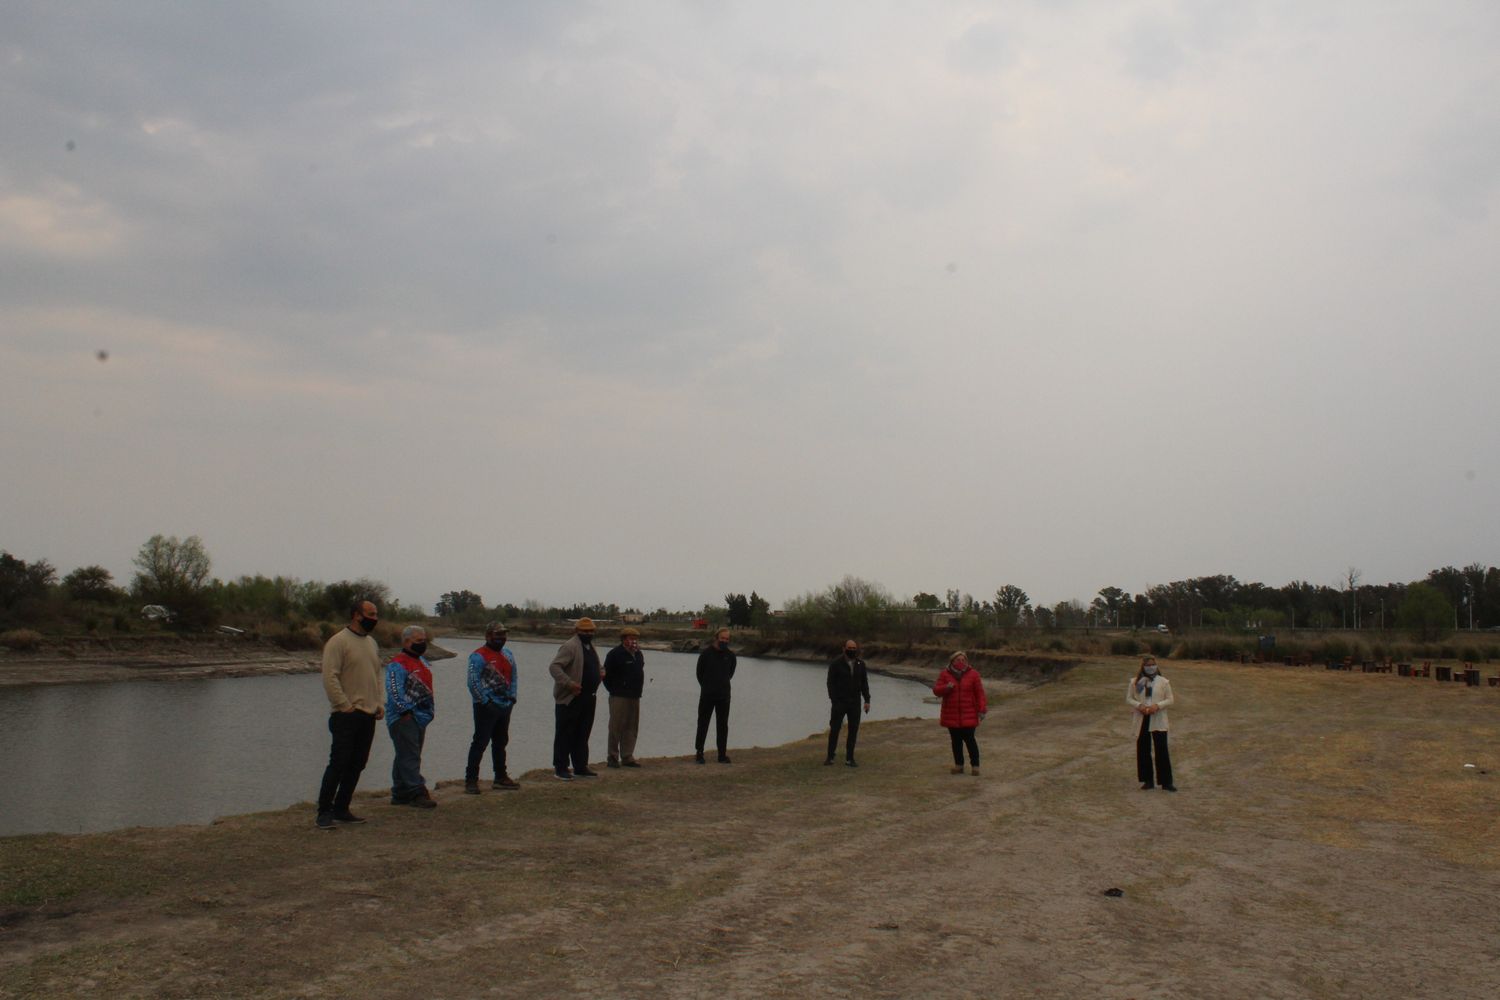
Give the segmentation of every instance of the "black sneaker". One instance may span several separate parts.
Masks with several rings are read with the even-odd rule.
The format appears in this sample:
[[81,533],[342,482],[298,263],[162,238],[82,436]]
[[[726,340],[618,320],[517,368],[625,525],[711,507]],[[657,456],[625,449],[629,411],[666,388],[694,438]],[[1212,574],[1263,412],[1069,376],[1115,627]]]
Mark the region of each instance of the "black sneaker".
[[587,778],[598,777],[598,773],[585,766],[581,768],[574,768],[573,773],[575,777],[583,777]]
[[822,764],[825,766],[832,766],[835,762],[835,757],[827,757]]
[[695,763],[701,765],[706,763],[704,755],[702,752],[698,752],[695,756]]
[[856,761],[852,759],[848,759],[845,763],[847,767],[859,767]]
[[480,795],[481,793],[477,779],[475,780],[465,780],[464,793],[471,795]]
[[607,767],[613,769],[617,769],[621,766],[619,761],[614,758],[608,758],[606,764]]
[[341,811],[336,811],[331,818],[338,823],[345,824],[362,824],[367,821],[363,818],[355,815],[346,809]]
[[554,770],[554,776],[557,780],[568,781],[574,780],[572,774],[566,769],[559,768]]
[[1165,785],[1161,786],[1164,791],[1171,792],[1176,792],[1177,790],[1174,785]]
[[724,754],[720,754],[717,759],[719,763],[724,764],[729,764],[733,762],[730,757]]
[[639,768],[643,766],[633,758],[627,758],[621,762],[623,767],[634,768]]
[[321,830],[330,831],[336,829],[334,818],[332,812],[319,812],[316,817],[315,824],[317,829]]

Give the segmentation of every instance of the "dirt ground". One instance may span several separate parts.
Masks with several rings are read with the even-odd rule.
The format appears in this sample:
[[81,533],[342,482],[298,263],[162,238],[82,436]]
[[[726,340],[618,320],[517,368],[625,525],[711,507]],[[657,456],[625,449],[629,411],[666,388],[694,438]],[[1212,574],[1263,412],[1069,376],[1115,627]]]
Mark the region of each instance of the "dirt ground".
[[432,812],[390,807],[373,791],[355,801],[369,824],[316,833],[308,806],[199,827],[0,840],[0,996],[257,997],[965,997],[1493,998],[1500,990],[1500,819],[1500,689],[1298,668],[1164,663],[1175,690],[1172,743],[1179,793],[1138,790],[1124,686],[1132,661],[1088,662],[1059,681],[999,699],[980,731],[984,776],[950,776],[946,737],[933,721],[895,721],[862,729],[859,769],[822,766],[822,736],[779,748],[736,751],[731,766],[675,758],[568,784],[530,773],[519,792],[468,796],[444,786]]

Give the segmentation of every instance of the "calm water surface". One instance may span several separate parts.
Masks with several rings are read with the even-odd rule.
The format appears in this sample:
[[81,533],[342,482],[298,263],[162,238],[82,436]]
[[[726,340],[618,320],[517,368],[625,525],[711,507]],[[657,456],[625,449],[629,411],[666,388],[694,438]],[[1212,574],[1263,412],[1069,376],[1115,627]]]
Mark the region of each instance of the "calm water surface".
[[[168,682],[131,682],[0,689],[0,707],[8,723],[0,730],[0,836],[47,832],[93,832],[127,827],[209,822],[219,816],[281,808],[314,799],[329,750],[328,711],[319,673],[283,676]],[[774,746],[826,731],[828,706],[822,665],[781,660],[741,658],[735,678],[730,721],[730,747]],[[697,655],[646,651],[646,685],[637,755],[644,758],[692,753],[698,691],[694,671]],[[462,778],[473,723],[465,681],[467,655],[483,640],[448,636],[438,642],[460,656],[433,663],[438,715],[428,730],[422,770],[429,782]],[[518,704],[513,714],[507,764],[512,775],[550,766],[553,719],[550,678],[545,671],[557,645],[519,642],[510,644],[519,664]],[[872,720],[903,717],[937,718],[937,706],[922,703],[925,687],[912,682],[872,675]],[[382,722],[360,785],[361,791],[389,789],[392,748]],[[591,745],[593,759],[604,760],[608,702],[602,689]],[[480,774],[489,777],[488,757]]]

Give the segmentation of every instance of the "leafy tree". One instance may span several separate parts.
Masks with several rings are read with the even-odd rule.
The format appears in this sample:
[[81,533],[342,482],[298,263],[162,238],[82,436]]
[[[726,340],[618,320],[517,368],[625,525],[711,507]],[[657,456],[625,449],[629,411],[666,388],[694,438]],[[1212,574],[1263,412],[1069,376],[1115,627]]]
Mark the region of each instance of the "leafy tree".
[[113,602],[124,596],[124,592],[113,584],[112,574],[104,567],[95,565],[77,568],[62,579],[63,586],[73,600],[101,603]]
[[847,575],[838,583],[819,593],[809,593],[786,602],[787,617],[801,628],[814,631],[831,631],[838,634],[865,636],[876,634],[888,620],[892,597],[880,584]]
[[750,624],[757,627],[764,626],[770,617],[770,603],[752,590],[749,600]]
[[914,609],[925,611],[937,611],[943,607],[943,600],[935,595],[924,592],[920,592],[913,597],[912,602]]
[[1018,612],[1030,604],[1029,595],[1022,589],[1014,585],[1006,584],[998,589],[995,596],[994,605],[999,611],[1007,611]]
[[36,560],[30,564],[0,550],[0,612],[9,612],[17,609],[25,602],[44,598],[56,578],[56,570],[45,560]]
[[1027,622],[1030,603],[1029,595],[1017,586],[1006,584],[997,590],[993,602],[997,623],[1002,626],[1007,627]]
[[1053,607],[1052,612],[1055,624],[1059,626],[1080,626],[1086,623],[1086,610],[1079,601],[1071,599],[1057,602]]
[[482,611],[485,606],[481,596],[466,589],[444,593],[434,607],[434,614],[439,617],[462,617],[468,612],[477,609]]
[[132,584],[132,590],[136,597],[146,603],[165,605],[174,612],[176,628],[188,628],[207,625],[214,618],[215,610],[210,587],[211,560],[198,536],[190,536],[185,539],[157,534],[151,537],[139,550],[133,561],[137,569]]
[[1415,583],[1407,588],[1405,598],[1397,612],[1397,623],[1401,628],[1409,630],[1415,639],[1426,642],[1434,641],[1444,636],[1451,630],[1454,619],[1454,607],[1437,587],[1427,583]]
[[349,609],[356,598],[374,602],[383,614],[391,611],[392,602],[389,587],[382,582],[363,577],[355,580],[343,580],[324,585],[321,592],[309,604],[309,612],[316,617],[334,621],[345,621],[349,616]]
[[748,626],[751,620],[749,599],[743,594],[732,594],[725,594],[725,604],[727,608],[729,626]]
[[151,537],[140,549],[133,561],[138,571],[133,582],[133,589],[138,596],[157,603],[168,603],[174,599],[198,593],[206,587],[211,569],[211,561],[198,535],[179,540],[176,536],[165,536],[158,534]]
[[1120,615],[1130,606],[1131,600],[1130,595],[1117,587],[1110,586],[1101,589],[1091,603],[1091,607],[1101,618],[1105,624],[1118,623]]

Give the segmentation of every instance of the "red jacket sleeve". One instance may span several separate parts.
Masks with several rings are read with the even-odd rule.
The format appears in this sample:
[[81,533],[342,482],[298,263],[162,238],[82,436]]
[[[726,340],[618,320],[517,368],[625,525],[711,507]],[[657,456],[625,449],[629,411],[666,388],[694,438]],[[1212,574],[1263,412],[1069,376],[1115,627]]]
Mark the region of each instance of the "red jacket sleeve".
[[940,674],[932,688],[934,694],[945,699],[956,687],[954,676],[945,668]]
[[979,676],[977,671],[973,671],[974,675],[974,686],[976,689],[976,699],[978,708],[978,712],[982,715],[987,712],[987,698],[985,688],[982,680]]

